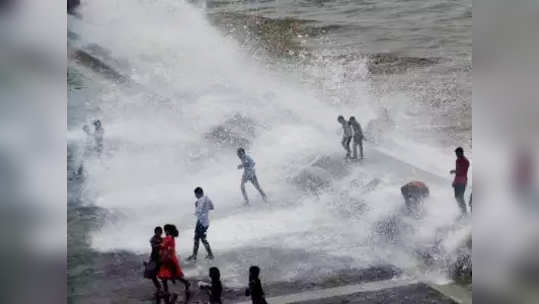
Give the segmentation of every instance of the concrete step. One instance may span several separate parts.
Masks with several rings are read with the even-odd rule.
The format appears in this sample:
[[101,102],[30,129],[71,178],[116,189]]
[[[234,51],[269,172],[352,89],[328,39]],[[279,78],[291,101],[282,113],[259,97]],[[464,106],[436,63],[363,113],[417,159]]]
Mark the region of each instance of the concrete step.
[[[309,301],[335,297],[349,295],[356,293],[374,291],[410,285],[418,282],[411,280],[407,280],[389,279],[391,280],[378,281],[359,284],[349,285],[338,287],[323,289],[301,292],[300,293],[267,298],[267,302],[273,304],[280,304],[304,302]],[[239,304],[247,304],[251,303],[249,300],[244,302],[240,302]]]
[[[416,304],[420,303],[463,304],[472,304],[472,298],[471,290],[456,284],[439,285],[422,283],[415,280],[407,279],[391,279],[389,280],[377,281],[309,291],[267,298],[267,302],[271,304],[321,304],[344,303],[354,304],[379,303],[389,303]],[[238,304],[247,304],[252,303],[249,301],[245,301]]]
[[472,304],[472,293],[471,289],[453,283],[451,284],[440,285],[432,284],[428,284],[429,286],[460,304]]

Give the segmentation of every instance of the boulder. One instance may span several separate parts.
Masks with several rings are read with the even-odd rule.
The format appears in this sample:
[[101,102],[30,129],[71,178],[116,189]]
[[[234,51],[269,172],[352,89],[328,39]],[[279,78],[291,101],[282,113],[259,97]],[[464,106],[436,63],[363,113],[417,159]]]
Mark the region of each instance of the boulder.
[[234,116],[226,120],[220,124],[210,129],[205,136],[207,140],[218,146],[237,149],[236,148],[242,147],[247,149],[256,134],[256,122],[249,117],[236,113]]
[[319,193],[321,190],[326,189],[332,184],[332,178],[331,174],[327,171],[321,168],[317,167],[307,167],[299,172],[297,175],[292,178],[292,182],[302,190],[313,193]]

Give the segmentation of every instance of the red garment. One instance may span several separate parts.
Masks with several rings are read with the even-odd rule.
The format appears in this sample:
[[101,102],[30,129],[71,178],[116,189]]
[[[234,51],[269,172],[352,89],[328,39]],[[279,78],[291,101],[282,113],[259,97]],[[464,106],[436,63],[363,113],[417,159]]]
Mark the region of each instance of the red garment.
[[408,183],[407,186],[415,187],[416,188],[427,189],[428,192],[428,188],[427,187],[423,182],[419,181],[412,181]]
[[159,271],[157,275],[160,279],[174,279],[183,278],[183,273],[176,255],[175,246],[175,241],[173,237],[168,234],[164,239],[161,245],[160,253],[160,257],[161,263]]
[[469,162],[466,157],[462,156],[461,158],[457,158],[456,163],[455,176],[454,180],[453,185],[466,185],[467,183],[467,174],[469,166]]

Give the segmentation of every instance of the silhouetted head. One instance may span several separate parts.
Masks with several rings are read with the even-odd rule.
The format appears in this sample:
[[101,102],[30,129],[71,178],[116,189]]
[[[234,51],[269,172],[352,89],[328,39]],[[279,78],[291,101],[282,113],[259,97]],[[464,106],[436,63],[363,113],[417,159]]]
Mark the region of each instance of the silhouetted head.
[[337,121],[341,123],[345,122],[345,118],[341,115],[339,115],[337,119]]
[[455,153],[458,158],[460,158],[464,156],[464,152],[462,147],[459,147],[455,149]]
[[171,224],[168,224],[164,225],[164,230],[166,235],[170,235],[174,237],[178,237],[179,233],[175,225]]
[[101,126],[102,125],[100,120],[95,120],[94,123],[93,123],[96,128],[100,128]]
[[355,117],[353,116],[351,116],[349,120],[349,121],[354,122],[356,121]]
[[249,279],[251,280],[258,279],[259,277],[260,272],[260,268],[257,266],[251,266],[249,269]]
[[202,197],[203,197],[204,193],[202,188],[201,187],[197,187],[194,189],[195,197],[198,199]]
[[161,236],[163,232],[163,229],[159,226],[158,226],[154,228],[154,234],[157,236]]
[[212,281],[219,281],[220,279],[220,272],[218,268],[216,267],[213,267],[209,268],[209,277],[210,277]]
[[237,149],[237,153],[238,157],[242,158],[243,157],[244,157],[246,153],[245,152],[244,148],[241,148],[241,147]]

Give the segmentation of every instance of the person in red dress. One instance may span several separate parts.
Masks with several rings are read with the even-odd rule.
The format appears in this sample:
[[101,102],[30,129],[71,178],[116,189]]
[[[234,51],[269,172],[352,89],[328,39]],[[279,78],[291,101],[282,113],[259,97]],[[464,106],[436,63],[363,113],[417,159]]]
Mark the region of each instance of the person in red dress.
[[176,225],[168,224],[164,226],[165,237],[161,245],[160,252],[160,267],[157,276],[162,280],[164,291],[167,297],[169,293],[168,288],[168,282],[170,279],[174,284],[177,279],[185,285],[186,298],[190,296],[189,289],[190,283],[185,279],[176,254],[175,245],[175,239],[180,234],[175,226]]
[[454,189],[455,198],[461,210],[462,214],[466,214],[467,212],[466,204],[464,199],[464,195],[467,183],[468,178],[467,177],[468,169],[470,164],[468,160],[464,155],[463,148],[459,147],[454,151],[457,157],[456,162],[455,169],[451,170],[450,173],[455,175],[455,177],[452,185]]

